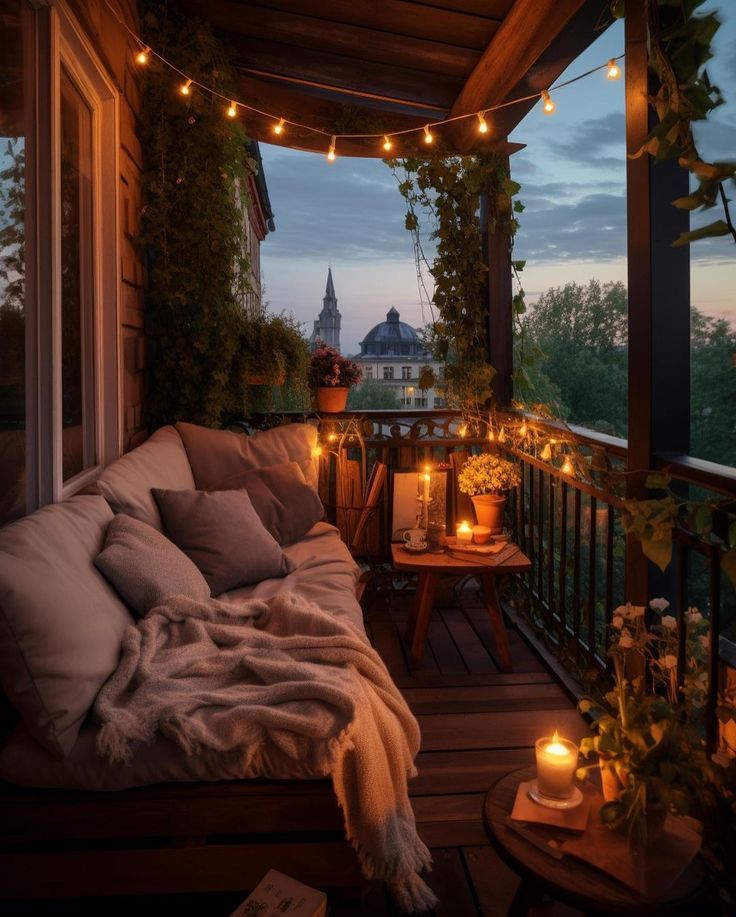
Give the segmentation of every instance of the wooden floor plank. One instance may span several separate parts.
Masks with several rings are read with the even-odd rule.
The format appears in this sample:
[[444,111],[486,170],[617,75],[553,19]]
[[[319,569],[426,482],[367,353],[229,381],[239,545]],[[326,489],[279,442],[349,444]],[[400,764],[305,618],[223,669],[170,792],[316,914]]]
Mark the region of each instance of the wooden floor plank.
[[505,917],[512,902],[519,885],[519,877],[507,867],[491,847],[487,845],[474,847],[464,847],[462,853],[466,867],[471,879],[482,917]]
[[433,687],[402,688],[402,694],[415,715],[426,714],[484,712],[543,709],[570,709],[570,700],[557,684],[521,685]]
[[488,840],[482,820],[482,808],[486,793],[463,794],[463,795],[422,796],[413,798],[412,803],[420,837],[429,847],[440,846],[460,846],[485,844]]
[[418,775],[409,781],[410,796],[433,795],[462,792],[485,792],[500,778],[511,771],[532,765],[535,752],[530,748],[516,749],[486,749],[463,751],[420,752],[417,758]]
[[374,647],[378,652],[393,678],[407,676],[409,672],[405,655],[395,626],[392,622],[384,620],[374,620],[371,625],[373,635]]
[[433,850],[433,870],[425,879],[440,900],[433,912],[436,917],[477,917],[478,911],[460,853],[457,849],[448,846]]
[[530,684],[557,684],[554,680],[546,671],[526,673],[524,672],[476,674],[449,676],[443,676],[438,673],[415,671],[409,675],[397,675],[394,679],[395,685],[401,689],[419,687],[456,687],[478,685],[507,685]]
[[[488,613],[484,608],[473,605],[463,608],[466,618],[475,630],[483,644],[494,660],[498,665],[498,655]],[[533,652],[529,649],[523,640],[512,627],[508,627],[507,632],[514,668],[523,671],[543,671],[544,667]]]
[[458,649],[444,622],[439,614],[435,613],[430,620],[427,641],[437,662],[440,672],[444,675],[468,674],[468,670]]
[[475,632],[459,608],[448,608],[441,611],[441,616],[448,630],[462,655],[465,664],[471,673],[479,673],[498,672],[497,667]]
[[483,748],[509,748],[532,747],[539,736],[552,735],[556,729],[567,738],[574,740],[580,739],[589,732],[583,720],[574,709],[566,710],[552,710],[488,713],[421,715],[418,719],[422,735],[422,751]]

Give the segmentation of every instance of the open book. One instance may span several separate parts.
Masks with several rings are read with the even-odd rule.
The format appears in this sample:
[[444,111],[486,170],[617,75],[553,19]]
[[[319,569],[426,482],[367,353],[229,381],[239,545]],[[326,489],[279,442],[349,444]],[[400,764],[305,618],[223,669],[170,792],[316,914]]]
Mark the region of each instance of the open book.
[[233,917],[325,917],[327,906],[327,899],[324,893],[303,884],[290,877],[271,869],[258,885],[230,916]]

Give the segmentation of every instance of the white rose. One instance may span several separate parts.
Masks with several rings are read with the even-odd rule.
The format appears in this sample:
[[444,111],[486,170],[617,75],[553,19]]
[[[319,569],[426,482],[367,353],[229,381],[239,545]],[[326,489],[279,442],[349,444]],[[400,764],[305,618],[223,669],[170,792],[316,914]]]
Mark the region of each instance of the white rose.
[[631,634],[628,630],[623,630],[619,642],[620,646],[625,649],[630,649],[633,645],[633,640]]
[[677,621],[673,616],[667,615],[662,617],[661,621],[661,625],[667,629],[671,630],[677,628]]
[[612,620],[612,626],[619,630],[623,627],[624,619],[619,615],[615,615]]
[[702,620],[702,615],[697,608],[692,608],[692,607],[688,609],[687,618],[687,622],[690,624],[694,624]]
[[677,665],[677,657],[671,654],[667,654],[664,658],[664,664],[667,669],[674,669]]
[[666,599],[662,598],[656,598],[651,600],[649,604],[652,609],[660,613],[666,610],[670,605],[670,604]]

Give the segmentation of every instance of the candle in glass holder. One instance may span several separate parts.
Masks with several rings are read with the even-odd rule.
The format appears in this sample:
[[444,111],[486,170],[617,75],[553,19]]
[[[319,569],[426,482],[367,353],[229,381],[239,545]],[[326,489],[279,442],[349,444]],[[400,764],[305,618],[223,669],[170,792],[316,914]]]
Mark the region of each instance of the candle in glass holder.
[[456,539],[459,544],[471,544],[473,537],[473,531],[470,525],[465,521],[461,521],[456,528]]
[[480,545],[485,544],[490,540],[491,530],[488,526],[480,525],[474,525],[472,529],[474,542]]
[[540,738],[536,743],[537,784],[539,792],[545,796],[563,799],[569,798],[573,793],[574,786],[573,780],[578,761],[578,750],[576,745],[568,740],[560,738],[556,731],[552,737]]

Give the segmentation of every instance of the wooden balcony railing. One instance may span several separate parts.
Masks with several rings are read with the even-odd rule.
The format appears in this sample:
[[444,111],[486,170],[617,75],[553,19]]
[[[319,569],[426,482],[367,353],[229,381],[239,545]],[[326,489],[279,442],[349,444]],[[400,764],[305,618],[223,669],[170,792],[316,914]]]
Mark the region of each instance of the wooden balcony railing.
[[[627,441],[573,427],[565,427],[565,437],[573,436],[577,450],[588,457],[589,480],[566,474],[522,448],[501,447],[514,454],[522,468],[522,482],[508,500],[507,519],[519,544],[532,561],[532,568],[509,598],[509,611],[527,636],[579,686],[589,675],[607,670],[608,634],[614,608],[626,601],[627,552],[641,549],[625,536],[617,511],[622,505],[620,482],[627,462]],[[461,415],[451,410],[415,411],[356,411],[311,419],[319,425],[323,451],[321,489],[330,519],[341,526],[348,542],[358,516],[366,478],[375,460],[386,464],[390,471],[419,469],[426,463],[450,469],[452,452],[479,452],[491,447],[486,437],[467,435]],[[736,592],[720,568],[722,549],[687,532],[677,530],[671,563],[665,575],[650,571],[651,597],[664,596],[680,624],[680,672],[685,672],[685,615],[693,605],[710,621],[710,681],[706,721],[709,740],[717,742],[716,706],[725,688],[736,691]],[[688,457],[662,456],[657,464],[675,478],[683,496],[736,499],[736,471]],[[375,558],[386,558],[390,539],[391,478],[362,552]],[[451,487],[448,496],[448,525],[452,531],[460,495]],[[553,424],[541,424],[552,436],[560,429]]]

